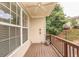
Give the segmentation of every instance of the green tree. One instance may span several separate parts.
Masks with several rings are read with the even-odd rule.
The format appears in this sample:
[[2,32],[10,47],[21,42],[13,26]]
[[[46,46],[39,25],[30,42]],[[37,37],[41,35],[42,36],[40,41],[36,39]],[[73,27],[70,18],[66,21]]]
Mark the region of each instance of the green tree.
[[46,17],[46,29],[47,33],[54,34],[52,35],[57,35],[63,31],[63,25],[64,25],[66,21],[65,20],[65,16],[63,11],[59,4],[57,4],[54,9],[54,11],[53,9],[50,15]]
[[72,26],[75,26],[77,23],[78,22],[74,19],[71,20]]

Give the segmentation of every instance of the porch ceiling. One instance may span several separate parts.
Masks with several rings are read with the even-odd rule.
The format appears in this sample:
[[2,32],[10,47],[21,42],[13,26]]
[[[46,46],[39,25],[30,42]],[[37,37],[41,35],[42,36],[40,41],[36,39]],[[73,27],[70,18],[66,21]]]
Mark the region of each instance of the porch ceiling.
[[28,11],[29,15],[33,18],[44,17],[49,15],[54,8],[54,7],[56,4],[56,2],[22,2],[23,7]]

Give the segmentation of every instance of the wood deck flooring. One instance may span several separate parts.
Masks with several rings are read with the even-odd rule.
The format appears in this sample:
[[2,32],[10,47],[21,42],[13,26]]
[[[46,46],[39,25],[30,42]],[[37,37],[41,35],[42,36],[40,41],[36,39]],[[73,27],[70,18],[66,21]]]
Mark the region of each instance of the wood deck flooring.
[[32,44],[24,56],[25,57],[58,57],[57,53],[56,52],[53,48],[53,47],[50,46],[52,45],[47,46],[43,44],[35,43],[36,44]]

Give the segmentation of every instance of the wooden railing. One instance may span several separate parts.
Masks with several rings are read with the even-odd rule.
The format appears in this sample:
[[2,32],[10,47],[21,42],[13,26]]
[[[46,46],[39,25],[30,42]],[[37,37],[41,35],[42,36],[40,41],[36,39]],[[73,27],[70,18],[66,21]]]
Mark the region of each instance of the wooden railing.
[[62,56],[67,57],[79,57],[79,45],[76,44],[72,42],[65,39],[61,38],[57,36],[52,35],[48,35],[49,38],[50,36],[51,43]]

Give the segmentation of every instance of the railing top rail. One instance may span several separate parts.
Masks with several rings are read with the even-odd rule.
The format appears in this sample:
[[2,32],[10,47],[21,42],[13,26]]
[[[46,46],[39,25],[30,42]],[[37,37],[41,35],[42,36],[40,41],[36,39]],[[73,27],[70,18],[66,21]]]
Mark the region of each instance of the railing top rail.
[[51,34],[49,35],[53,36],[58,39],[66,43],[71,45],[72,46],[79,48],[79,45],[75,43],[70,41],[57,36]]

